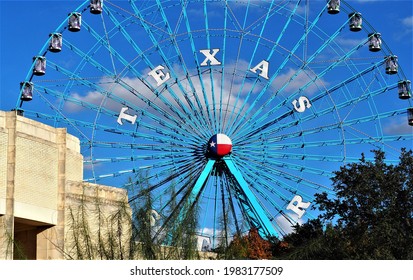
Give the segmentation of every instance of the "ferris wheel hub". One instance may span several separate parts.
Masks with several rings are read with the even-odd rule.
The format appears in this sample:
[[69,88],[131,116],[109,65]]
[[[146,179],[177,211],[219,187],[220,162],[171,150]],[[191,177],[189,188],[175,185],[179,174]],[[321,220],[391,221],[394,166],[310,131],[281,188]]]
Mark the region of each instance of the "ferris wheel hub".
[[231,153],[232,149],[232,141],[227,135],[220,133],[214,135],[209,139],[208,144],[207,150],[210,157],[216,157],[220,158],[225,156]]

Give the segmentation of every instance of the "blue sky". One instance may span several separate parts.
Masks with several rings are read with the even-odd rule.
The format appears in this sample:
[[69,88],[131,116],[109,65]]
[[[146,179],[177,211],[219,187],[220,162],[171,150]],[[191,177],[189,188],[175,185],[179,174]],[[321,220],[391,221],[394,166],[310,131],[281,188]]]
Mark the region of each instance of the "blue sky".
[[[75,9],[80,1],[63,1],[59,0],[49,1],[24,1],[16,0],[10,1],[0,0],[0,69],[1,73],[0,94],[0,110],[9,110],[15,106],[19,88],[19,84],[26,75],[31,65],[31,60],[41,49],[46,41],[51,30],[55,29],[64,19],[70,11]],[[349,1],[353,7],[358,7],[365,17],[374,28],[380,32],[393,52],[399,56],[399,60],[407,77],[413,80],[412,70],[413,60],[412,56],[413,50],[413,14],[412,1],[407,0],[403,1],[395,0],[384,1],[380,0],[361,0],[359,1]]]

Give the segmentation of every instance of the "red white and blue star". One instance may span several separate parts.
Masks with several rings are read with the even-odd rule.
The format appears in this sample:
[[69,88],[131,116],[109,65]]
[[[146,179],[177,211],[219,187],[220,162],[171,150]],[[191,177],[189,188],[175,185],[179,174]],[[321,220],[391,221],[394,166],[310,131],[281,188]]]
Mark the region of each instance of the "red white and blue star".
[[232,149],[232,142],[230,138],[227,135],[219,133],[212,136],[208,142],[208,150],[212,156],[222,157],[231,153]]

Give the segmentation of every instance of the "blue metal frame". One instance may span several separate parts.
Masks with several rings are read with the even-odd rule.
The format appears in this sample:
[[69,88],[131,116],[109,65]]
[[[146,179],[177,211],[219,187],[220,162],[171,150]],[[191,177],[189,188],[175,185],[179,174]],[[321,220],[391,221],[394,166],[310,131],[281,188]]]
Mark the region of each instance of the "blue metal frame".
[[[257,228],[262,235],[268,237],[279,237],[279,236],[273,225],[268,217],[268,213],[262,207],[258,201],[255,194],[251,191],[240,170],[234,164],[230,157],[224,157],[223,160],[228,168],[229,176],[233,176],[237,184],[236,193],[245,213],[248,215],[251,226]],[[208,178],[213,171],[216,160],[214,159],[209,159],[202,171],[190,193],[187,201],[189,205],[193,205],[196,201],[205,185]],[[236,187],[235,185],[231,187]]]

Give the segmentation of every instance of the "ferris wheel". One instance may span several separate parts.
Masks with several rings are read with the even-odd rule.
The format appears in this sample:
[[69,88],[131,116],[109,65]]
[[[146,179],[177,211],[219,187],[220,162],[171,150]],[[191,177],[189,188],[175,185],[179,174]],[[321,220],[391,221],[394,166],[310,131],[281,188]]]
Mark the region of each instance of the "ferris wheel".
[[[411,147],[413,118],[410,83],[400,67],[397,55],[391,52],[388,41],[363,18],[362,13],[343,1],[165,1],[91,1],[87,0],[65,16],[61,25],[51,32],[45,44],[34,58],[28,74],[21,83],[16,109],[23,110],[26,116],[39,119],[57,127],[67,127],[68,132],[80,138],[85,180],[90,182],[128,188],[131,202],[149,192],[153,201],[153,225],[159,235],[165,235],[171,220],[183,219],[190,206],[198,211],[198,234],[209,239],[213,247],[224,237],[256,227],[262,236],[283,236],[291,225],[317,214],[311,209],[315,193],[325,192],[334,195],[330,180],[336,170],[344,164],[358,161],[362,153],[381,148],[397,157],[402,147]],[[131,180],[144,182],[145,189],[129,188]]]

